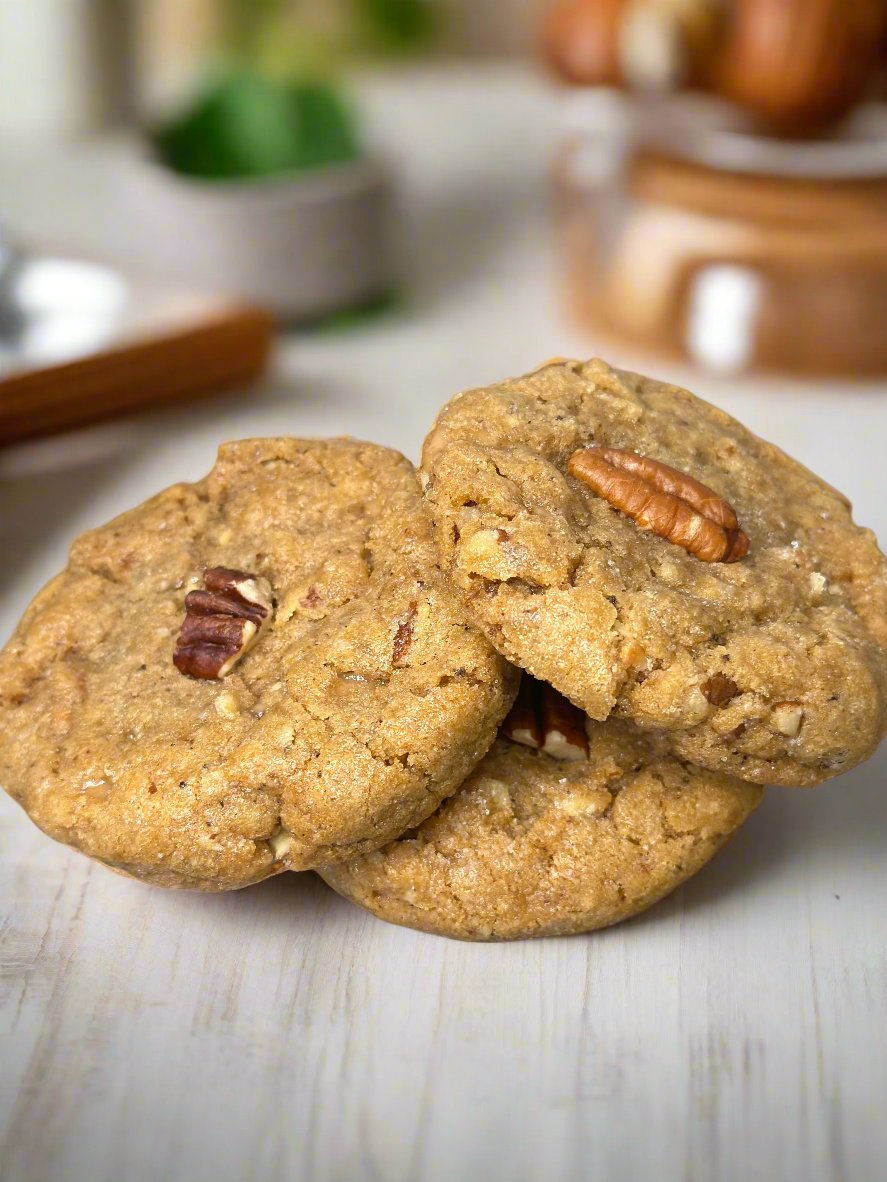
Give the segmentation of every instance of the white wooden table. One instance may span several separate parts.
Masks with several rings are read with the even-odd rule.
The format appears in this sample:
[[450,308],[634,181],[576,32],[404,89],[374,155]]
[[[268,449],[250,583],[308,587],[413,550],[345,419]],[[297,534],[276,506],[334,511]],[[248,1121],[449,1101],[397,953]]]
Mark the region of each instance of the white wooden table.
[[[3,1182],[320,1180],[430,1182],[577,1180],[872,1182],[887,1176],[887,922],[887,749],[867,766],[817,791],[772,790],[761,809],[712,866],[656,910],[629,924],[588,937],[494,946],[463,945],[383,925],[338,898],[312,875],[291,875],[219,898],[167,893],[123,880],[43,837],[7,797],[0,800],[0,1171]],[[202,475],[222,439],[267,433],[356,434],[416,453],[436,405],[459,388],[525,370],[548,355],[594,352],[563,324],[556,303],[542,179],[556,115],[554,100],[532,77],[511,69],[464,75],[411,75],[366,86],[371,120],[403,159],[409,300],[404,311],[350,333],[283,340],[276,375],[256,392],[0,453],[1,632],[6,636],[36,588],[62,565],[69,539],[172,481]],[[887,537],[884,490],[887,390],[705,380],[694,385],[851,494],[859,518]],[[93,171],[56,159],[11,168],[6,156],[1,201],[18,226],[88,240],[101,218]]]

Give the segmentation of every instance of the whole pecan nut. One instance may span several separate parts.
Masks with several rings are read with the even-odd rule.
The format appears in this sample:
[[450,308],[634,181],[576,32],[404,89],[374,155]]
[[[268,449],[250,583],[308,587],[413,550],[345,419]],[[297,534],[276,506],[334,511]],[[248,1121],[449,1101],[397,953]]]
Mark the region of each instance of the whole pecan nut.
[[186,613],[173,655],[173,663],[181,673],[199,679],[222,679],[254,644],[271,619],[273,608],[272,590],[266,579],[243,571],[222,567],[204,570],[205,590],[192,591],[185,598]]
[[501,731],[504,737],[520,745],[540,750],[556,759],[571,761],[587,759],[589,752],[584,713],[548,684],[524,674],[522,678],[517,699],[502,725]]
[[731,563],[745,557],[749,550],[749,539],[740,527],[732,506],[709,487],[657,460],[621,449],[594,446],[574,452],[568,463],[568,471],[615,507],[637,522],[639,526],[681,547],[703,561]]

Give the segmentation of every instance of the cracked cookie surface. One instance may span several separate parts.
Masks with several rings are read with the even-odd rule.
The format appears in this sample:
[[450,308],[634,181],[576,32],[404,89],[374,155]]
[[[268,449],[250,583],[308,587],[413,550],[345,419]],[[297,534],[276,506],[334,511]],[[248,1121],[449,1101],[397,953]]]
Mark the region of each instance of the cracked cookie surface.
[[[515,692],[515,675],[470,623],[436,567],[430,519],[411,464],[392,450],[348,440],[271,439],[225,444],[211,473],[199,483],[177,485],[73,543],[68,567],[39,594],[0,657],[0,782],[47,833],[128,874],[164,885],[216,890],[242,886],[284,869],[299,869],[372,849],[428,816],[463,781],[488,748]],[[231,567],[268,580],[274,599],[274,617],[257,642],[222,680],[198,680],[178,672],[172,660],[187,593],[203,586],[203,573],[211,567]]]
[[617,923],[649,907],[698,871],[758,805],[764,789],[728,776],[683,764],[668,753],[662,741],[642,735],[616,719],[589,726],[590,752],[588,762],[564,762],[500,739],[462,787],[416,830],[368,855],[320,872],[328,883],[344,896],[390,922],[460,939],[501,940],[583,932]]
[[[758,438],[725,413],[681,389],[594,362],[553,363],[532,374],[459,395],[443,409],[424,446],[422,473],[435,521],[440,559],[472,617],[505,657],[550,683],[597,720],[614,713],[647,730],[662,730],[680,757],[760,783],[811,785],[843,772],[872,753],[887,725],[887,566],[871,532],[854,525],[846,499],[776,447]],[[567,471],[576,449],[613,448],[649,457],[708,486],[731,505],[751,543],[740,562],[705,562],[640,525]]]

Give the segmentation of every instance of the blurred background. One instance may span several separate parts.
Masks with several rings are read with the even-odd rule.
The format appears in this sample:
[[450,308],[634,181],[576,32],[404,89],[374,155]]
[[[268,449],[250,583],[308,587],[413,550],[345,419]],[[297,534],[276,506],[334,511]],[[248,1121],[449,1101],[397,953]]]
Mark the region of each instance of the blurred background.
[[[339,0],[0,0],[0,481],[34,527],[34,552],[41,574],[68,526],[99,518],[176,476],[199,474],[223,438],[263,433],[348,433],[375,438],[415,457],[437,406],[461,388],[525,371],[551,354],[593,355],[679,381],[740,415],[857,495],[875,494],[876,469],[836,454],[834,422],[840,414],[843,438],[872,437],[887,368],[887,2],[881,0]],[[105,454],[127,457],[124,483],[101,478]]]
[[[687,386],[784,448],[852,498],[856,518],[887,540],[883,469],[887,421],[887,0],[0,0],[0,550],[0,641],[9,635],[36,590],[63,567],[71,540],[176,481],[201,478],[224,440],[267,435],[351,435],[392,446],[415,459],[439,406],[459,390],[526,372],[552,356],[595,356]],[[778,793],[714,870],[650,921],[596,939],[472,950],[344,916],[282,881],[235,899],[176,900],[91,874],[86,861],[51,857],[0,792],[0,830],[13,907],[0,971],[9,1032],[0,1079],[0,1146],[35,1179],[182,1177],[465,1178],[591,1177],[875,1179],[883,1159],[883,944],[885,751],[825,794]]]
[[[402,265],[411,251],[404,175],[431,146],[439,166],[473,184],[478,205],[436,230],[448,236],[419,285],[444,288],[453,257],[486,245],[487,223],[508,224],[526,195],[525,184],[498,193],[492,172],[471,174],[473,148],[500,152],[546,189],[565,317],[596,339],[730,373],[752,371],[856,378],[887,372],[887,284],[885,66],[887,14],[883,0],[548,0],[211,0],[0,0],[0,134],[5,152],[0,309],[7,376],[128,342],[173,336],[228,311],[234,335],[213,337],[228,361],[211,374],[179,374],[191,353],[169,346],[169,397],[246,378],[265,363],[263,311],[288,326],[381,309],[418,295]],[[4,438],[26,435],[115,410],[115,389],[89,385],[62,406],[53,390],[45,420],[17,401]],[[48,271],[36,256],[52,247],[113,267],[115,274],[72,265]],[[120,409],[164,395],[136,378]],[[494,121],[502,141],[487,144],[482,125]],[[537,124],[547,118],[545,151],[539,151]],[[222,297],[243,307],[217,308]]]

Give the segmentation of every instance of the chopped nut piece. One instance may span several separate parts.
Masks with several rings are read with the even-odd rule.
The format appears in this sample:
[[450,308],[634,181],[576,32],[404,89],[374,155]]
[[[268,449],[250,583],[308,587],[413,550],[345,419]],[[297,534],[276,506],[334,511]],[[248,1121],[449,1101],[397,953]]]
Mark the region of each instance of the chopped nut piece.
[[584,713],[567,700],[549,685],[524,674],[517,699],[502,727],[502,734],[515,743],[542,750],[553,758],[567,761],[587,759],[589,750]]
[[828,590],[827,578],[819,572],[815,571],[810,573],[810,586],[811,596],[815,602],[820,600],[823,594]]
[[538,710],[538,696],[536,691],[539,684],[532,678],[525,674],[521,678],[517,699],[502,725],[502,732],[505,737],[518,744],[537,749],[542,746],[544,739],[541,721]]
[[568,761],[584,760],[588,758],[589,748],[584,719],[584,712],[580,710],[550,686],[546,684],[543,691],[541,708],[544,737],[542,748],[544,752],[557,759]]
[[417,615],[417,603],[413,600],[409,605],[407,612],[398,624],[393,643],[393,662],[395,666],[401,665],[411,645],[413,637],[413,625]]
[[276,614],[276,619],[284,622],[298,616],[311,620],[320,620],[327,614],[328,606],[325,596],[326,587],[322,590],[313,581],[298,586],[290,588],[277,605]]
[[700,687],[703,694],[709,702],[719,708],[725,706],[740,692],[737,684],[729,677],[721,673],[716,673],[703,682]]
[[272,852],[275,861],[279,861],[288,853],[292,846],[294,841],[294,836],[292,833],[281,826],[276,829],[267,840]]
[[491,780],[488,787],[487,798],[491,811],[506,813],[512,813],[512,799],[508,785],[500,780]]
[[604,813],[613,801],[613,795],[604,788],[590,788],[586,791],[581,791],[577,788],[573,787],[567,796],[558,802],[557,806],[561,811],[570,816],[586,816]]
[[316,586],[311,585],[305,595],[299,600],[300,606],[306,609],[315,609],[320,604],[321,600]]
[[529,377],[549,368],[562,366],[574,372],[582,363],[578,360],[566,358],[562,356],[553,356],[540,364],[526,374],[525,376]]
[[647,655],[646,650],[638,641],[633,638],[628,638],[622,644],[620,650],[620,660],[628,667],[640,667],[644,664]]
[[477,567],[481,570],[485,570],[487,560],[491,559],[498,564],[502,562],[502,542],[507,539],[502,537],[503,531],[497,528],[479,530],[462,541],[462,561]]
[[217,696],[214,703],[215,709],[220,716],[230,718],[235,717],[240,713],[236,696],[229,691],[225,691]]
[[254,644],[270,621],[273,609],[273,599],[270,585],[266,579],[245,572],[216,566],[204,572],[205,591],[195,590],[185,596],[186,613],[173,655],[173,662],[180,672],[197,679],[222,679]]
[[799,733],[804,714],[803,709],[798,702],[783,702],[775,705],[771,716],[773,727],[781,734],[790,738],[796,737]]
[[682,577],[680,569],[676,563],[669,560],[659,563],[657,571],[658,578],[670,586],[680,586]]
[[619,449],[595,446],[573,453],[568,464],[568,471],[615,507],[637,522],[640,527],[670,541],[706,562],[736,562],[749,552],[749,539],[741,529],[731,506],[708,486],[654,459]]
[[690,724],[703,722],[710,714],[710,704],[699,686],[692,686],[685,700],[682,716],[685,722]]

